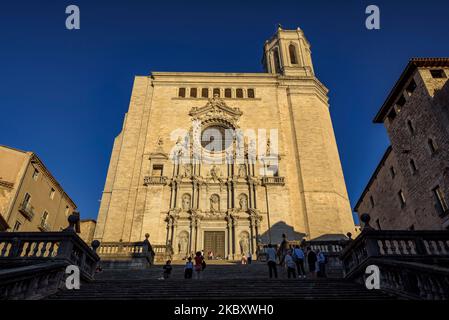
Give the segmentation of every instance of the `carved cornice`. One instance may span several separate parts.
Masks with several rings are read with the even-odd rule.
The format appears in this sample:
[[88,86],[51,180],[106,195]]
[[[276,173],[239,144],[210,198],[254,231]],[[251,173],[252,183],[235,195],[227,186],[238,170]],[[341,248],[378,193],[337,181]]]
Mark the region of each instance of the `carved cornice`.
[[221,99],[217,95],[207,101],[209,102],[205,106],[200,108],[196,107],[192,108],[189,114],[192,118],[192,120],[199,120],[204,125],[216,123],[224,123],[235,128],[239,119],[242,114],[239,108],[230,107]]

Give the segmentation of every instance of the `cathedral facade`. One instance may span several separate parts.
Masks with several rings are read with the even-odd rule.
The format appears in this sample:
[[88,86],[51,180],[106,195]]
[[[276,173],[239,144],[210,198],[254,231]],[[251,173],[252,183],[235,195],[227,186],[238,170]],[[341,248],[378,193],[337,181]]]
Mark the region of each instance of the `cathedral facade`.
[[311,239],[326,235],[342,235],[355,230],[329,111],[327,89],[315,76],[311,56],[310,45],[301,30],[284,30],[279,28],[274,36],[265,42],[263,61],[265,73],[211,73],[157,72],[135,78],[129,109],[126,115],[121,133],[115,139],[97,222],[95,238],[101,241],[141,241],[148,232],[152,244],[171,245],[176,256],[180,258],[199,250],[212,251],[217,258],[236,259],[242,254],[255,254],[259,243],[278,242],[284,232],[290,240]]

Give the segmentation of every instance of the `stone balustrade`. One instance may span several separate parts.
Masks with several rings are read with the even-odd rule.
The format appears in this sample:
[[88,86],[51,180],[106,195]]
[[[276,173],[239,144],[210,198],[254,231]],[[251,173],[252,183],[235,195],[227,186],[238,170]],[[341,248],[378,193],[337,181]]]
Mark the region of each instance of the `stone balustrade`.
[[168,178],[165,176],[148,176],[144,177],[144,185],[163,185],[167,184],[167,182]]
[[102,268],[146,268],[154,263],[155,252],[148,239],[150,234],[145,234],[146,240],[139,242],[102,242],[97,251],[101,259]]
[[381,290],[410,299],[435,300],[449,300],[449,269],[427,264],[400,261],[384,259],[371,259],[368,264],[373,264],[379,266]]
[[172,246],[168,245],[155,245],[154,244],[153,249],[155,253],[155,257],[156,261],[160,262],[164,262],[169,259],[172,259],[172,257],[174,253]]
[[449,276],[449,231],[413,231],[391,230],[374,230],[368,226],[358,237],[343,249],[340,258],[342,260],[345,278],[364,283],[366,266],[375,265],[379,267],[381,274],[381,288],[404,297],[422,299],[439,299],[444,297],[448,300]]
[[81,281],[92,281],[100,258],[95,251],[99,244],[98,240],[94,241],[91,248],[75,233],[75,226],[79,218],[77,215],[70,215],[69,220],[70,226],[61,232],[0,232],[0,297],[9,299],[22,298],[31,299],[48,292],[54,293],[61,285],[66,265],[76,265],[80,271]]
[[274,177],[262,177],[262,184],[265,185],[285,185],[285,178],[283,177],[276,177],[272,176]]
[[413,261],[432,262],[439,260],[449,259],[449,232],[445,231],[411,231],[371,230],[364,230],[356,240],[343,250],[342,255],[342,260],[344,261],[345,273],[349,274],[367,259],[374,257]]

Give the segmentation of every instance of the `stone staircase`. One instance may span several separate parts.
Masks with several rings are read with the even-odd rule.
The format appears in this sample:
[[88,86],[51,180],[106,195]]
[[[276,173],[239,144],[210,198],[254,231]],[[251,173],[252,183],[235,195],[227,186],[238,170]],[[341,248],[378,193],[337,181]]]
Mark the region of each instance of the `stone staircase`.
[[393,297],[379,291],[370,291],[360,285],[348,282],[342,279],[287,279],[285,268],[278,267],[279,279],[269,279],[267,266],[263,263],[255,263],[247,265],[213,261],[209,262],[201,280],[184,280],[183,275],[183,265],[175,262],[170,279],[164,280],[158,280],[162,275],[162,265],[156,265],[146,270],[105,270],[97,275],[94,282],[82,285],[80,290],[63,290],[48,299],[103,300],[120,299],[133,300],[156,299],[221,299],[225,298],[242,299],[317,299],[343,300],[347,299],[358,300],[378,300],[393,299]]

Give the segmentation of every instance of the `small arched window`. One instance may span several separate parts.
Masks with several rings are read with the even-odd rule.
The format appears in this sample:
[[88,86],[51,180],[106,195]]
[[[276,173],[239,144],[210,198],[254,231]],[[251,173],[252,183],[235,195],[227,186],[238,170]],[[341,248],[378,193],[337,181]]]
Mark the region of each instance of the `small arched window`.
[[289,52],[291,64],[298,64],[298,61],[296,51],[296,47],[292,44],[290,44],[289,47]]

